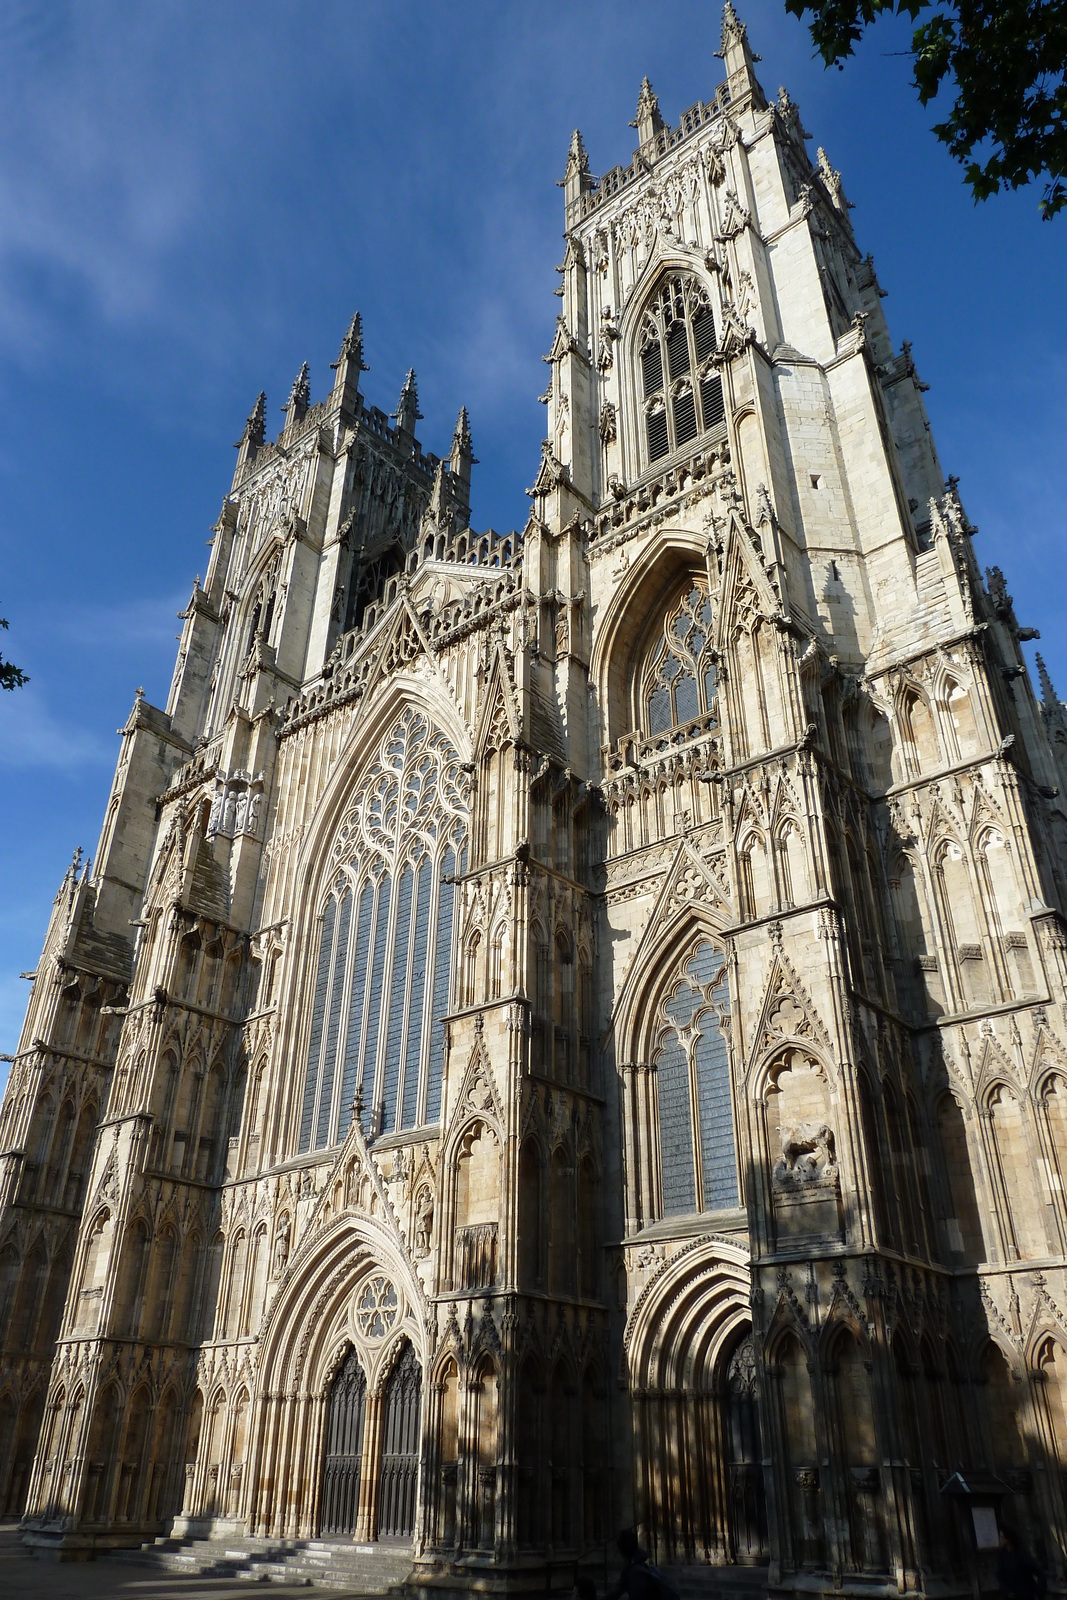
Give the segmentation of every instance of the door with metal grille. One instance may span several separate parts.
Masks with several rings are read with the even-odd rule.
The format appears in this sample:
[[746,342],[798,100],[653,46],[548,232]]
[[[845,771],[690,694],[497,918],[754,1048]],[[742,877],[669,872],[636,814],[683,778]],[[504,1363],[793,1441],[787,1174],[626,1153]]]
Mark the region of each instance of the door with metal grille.
[[378,1538],[409,1538],[414,1530],[418,1465],[421,1386],[421,1369],[412,1347],[408,1343],[392,1371],[386,1390],[383,1423],[383,1448],[380,1481]]
[[327,1408],[326,1439],[320,1521],[321,1535],[355,1533],[358,1511],[366,1401],[366,1377],[355,1350],[351,1348],[331,1384]]

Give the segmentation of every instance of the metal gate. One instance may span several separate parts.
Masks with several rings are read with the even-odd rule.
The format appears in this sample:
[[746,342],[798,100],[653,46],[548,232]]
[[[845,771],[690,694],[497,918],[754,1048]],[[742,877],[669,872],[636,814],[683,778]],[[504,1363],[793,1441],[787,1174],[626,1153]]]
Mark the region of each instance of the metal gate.
[[386,1391],[383,1424],[383,1449],[380,1481],[378,1538],[409,1538],[414,1530],[418,1466],[421,1387],[421,1369],[412,1347],[407,1344],[390,1377]]
[[366,1377],[355,1350],[351,1348],[330,1387],[327,1409],[326,1444],[320,1518],[320,1534],[351,1534],[355,1532],[358,1512],[366,1400]]

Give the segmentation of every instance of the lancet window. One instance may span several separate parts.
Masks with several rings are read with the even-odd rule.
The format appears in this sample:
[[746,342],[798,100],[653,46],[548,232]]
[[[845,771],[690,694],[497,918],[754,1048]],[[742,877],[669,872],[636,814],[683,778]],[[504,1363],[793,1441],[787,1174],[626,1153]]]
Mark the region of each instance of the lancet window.
[[407,709],[384,737],[374,765],[361,783],[359,797],[342,822],[332,849],[334,871],[322,910],[299,1141],[300,1151],[328,1146],[345,1137],[358,1093],[365,1130],[376,1134],[435,1122],[439,1117],[445,1014],[448,1009],[455,901],[454,877],[465,868],[468,821],[468,780],[455,750],[418,710]]
[[661,1010],[662,1028],[655,1062],[656,1070],[663,1216],[678,1215],[737,1206],[739,1198],[728,1046],[725,1031],[729,1027],[730,993],[724,954],[706,939],[698,945]]
[[716,346],[714,318],[707,293],[694,277],[677,274],[663,281],[643,314],[638,343],[641,383],[641,404],[644,411],[648,460],[653,463],[724,421],[723,384],[713,362]]
[[711,638],[713,615],[712,604],[706,584],[699,580],[688,580],[682,598],[665,614],[662,631],[648,655],[641,681],[642,709],[649,734],[659,734],[714,714],[716,691],[716,671]]

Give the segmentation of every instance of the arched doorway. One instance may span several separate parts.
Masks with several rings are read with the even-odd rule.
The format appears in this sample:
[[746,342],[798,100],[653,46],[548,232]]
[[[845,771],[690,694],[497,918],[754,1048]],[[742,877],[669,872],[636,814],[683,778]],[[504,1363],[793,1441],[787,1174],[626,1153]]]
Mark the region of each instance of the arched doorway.
[[378,1539],[409,1539],[414,1532],[419,1453],[419,1433],[421,1390],[421,1368],[411,1345],[407,1342],[392,1371],[385,1392],[382,1453],[378,1507]]
[[763,1467],[762,1437],[756,1383],[756,1361],[751,1334],[747,1334],[738,1343],[726,1366],[722,1403],[724,1452],[726,1460],[727,1509],[730,1553],[736,1562],[757,1564],[766,1561],[768,1552]]
[[320,1521],[320,1534],[352,1534],[356,1531],[362,1463],[367,1384],[365,1373],[354,1348],[350,1348],[331,1384],[327,1407],[327,1420]]

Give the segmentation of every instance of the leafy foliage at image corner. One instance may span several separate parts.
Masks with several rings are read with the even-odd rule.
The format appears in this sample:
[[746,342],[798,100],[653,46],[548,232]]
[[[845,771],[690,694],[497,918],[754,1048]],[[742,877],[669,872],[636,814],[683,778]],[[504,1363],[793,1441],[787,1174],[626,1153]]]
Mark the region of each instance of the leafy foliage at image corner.
[[1067,0],[891,0],[785,0],[787,11],[800,18],[810,13],[809,31],[825,64],[841,67],[868,26],[882,13],[907,14],[916,25],[912,34],[913,80],[923,107],[935,99],[946,82],[955,86],[955,97],[947,115],[932,131],[964,167],[965,180],[978,202],[1004,188],[1017,189],[1044,174],[1049,180],[1039,207],[1045,221],[1067,206]]
[[[18,667],[8,661],[0,653],[0,689],[11,690],[20,687],[29,681],[28,676]],[[7,630],[9,625],[8,620],[0,617],[0,628]]]

